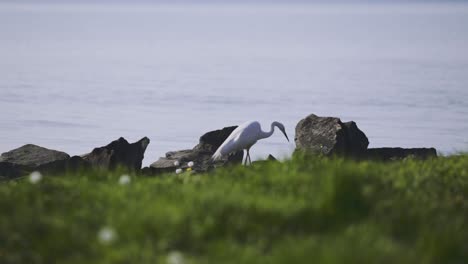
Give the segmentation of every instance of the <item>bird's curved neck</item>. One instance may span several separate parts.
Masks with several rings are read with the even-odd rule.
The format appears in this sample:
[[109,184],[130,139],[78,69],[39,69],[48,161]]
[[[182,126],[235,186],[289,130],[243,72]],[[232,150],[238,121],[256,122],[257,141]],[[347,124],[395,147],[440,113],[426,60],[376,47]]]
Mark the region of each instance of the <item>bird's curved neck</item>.
[[271,136],[274,132],[274,127],[277,125],[273,122],[271,125],[270,131],[269,132],[261,131],[260,139],[261,138],[267,138]]

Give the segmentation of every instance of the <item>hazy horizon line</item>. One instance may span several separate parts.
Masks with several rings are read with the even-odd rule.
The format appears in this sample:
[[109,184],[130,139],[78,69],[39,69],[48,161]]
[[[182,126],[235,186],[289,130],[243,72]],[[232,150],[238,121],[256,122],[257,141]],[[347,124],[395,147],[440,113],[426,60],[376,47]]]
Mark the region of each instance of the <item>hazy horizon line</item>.
[[345,4],[360,3],[375,4],[384,3],[388,4],[392,3],[396,3],[400,4],[405,3],[448,3],[446,2],[455,3],[466,3],[468,0],[238,0],[234,1],[230,0],[200,0],[196,1],[190,0],[135,0],[130,2],[126,0],[41,0],[2,0],[0,4],[6,3],[11,4],[20,4],[24,3],[33,4],[45,4],[52,3],[63,4],[74,3],[78,4],[83,3],[90,4],[94,3],[99,4],[113,3],[132,4],[138,3],[173,4],[187,4],[189,3],[194,5],[199,4],[213,3],[226,4],[250,3],[259,4],[274,4],[317,3],[336,3]]

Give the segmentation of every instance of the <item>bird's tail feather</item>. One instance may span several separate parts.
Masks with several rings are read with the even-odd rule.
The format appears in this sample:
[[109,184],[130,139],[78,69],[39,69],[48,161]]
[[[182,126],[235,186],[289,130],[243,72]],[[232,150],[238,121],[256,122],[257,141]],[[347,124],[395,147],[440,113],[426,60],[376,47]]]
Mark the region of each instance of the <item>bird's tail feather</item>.
[[222,154],[218,151],[216,152],[215,152],[211,158],[211,161],[216,161],[221,159],[222,158]]

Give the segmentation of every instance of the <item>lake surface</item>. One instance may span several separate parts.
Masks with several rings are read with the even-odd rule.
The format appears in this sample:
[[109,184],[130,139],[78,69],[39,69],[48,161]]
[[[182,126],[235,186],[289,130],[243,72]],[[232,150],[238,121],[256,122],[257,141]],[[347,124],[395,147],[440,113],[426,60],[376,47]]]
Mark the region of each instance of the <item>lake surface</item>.
[[[328,5],[320,4],[271,5],[264,4],[214,5],[65,5],[43,4],[28,5],[0,4],[0,153],[28,143],[32,143],[74,154],[86,153],[121,136],[133,141],[147,135],[151,140],[144,163],[149,164],[168,151],[193,147],[204,132],[252,120],[260,120],[267,131],[272,120],[284,122],[292,140],[297,121],[311,113],[327,116],[340,116],[343,121],[354,120],[370,139],[370,147],[392,146],[411,147],[433,146],[445,154],[468,149],[468,4],[373,4]],[[252,156],[259,159],[270,153],[285,158],[294,148],[293,142],[288,144],[280,132],[260,142],[252,148]]]

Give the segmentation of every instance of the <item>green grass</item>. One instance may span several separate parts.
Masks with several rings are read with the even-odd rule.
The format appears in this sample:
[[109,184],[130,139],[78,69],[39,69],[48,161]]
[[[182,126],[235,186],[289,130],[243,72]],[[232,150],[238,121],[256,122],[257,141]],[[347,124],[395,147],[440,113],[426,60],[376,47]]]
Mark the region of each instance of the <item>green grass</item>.
[[[122,172],[95,171],[77,174],[46,176],[38,183],[33,185],[27,178],[0,183],[0,263],[253,263],[468,263],[468,155],[461,155],[424,161],[409,160],[387,163],[298,158],[282,163],[268,163],[245,168],[241,167],[228,168],[204,175],[168,175],[151,178],[132,174],[130,185],[119,185],[118,181]],[[115,232],[114,240],[106,243],[99,240],[98,233],[104,228],[109,228]]]

